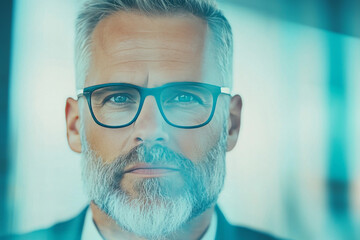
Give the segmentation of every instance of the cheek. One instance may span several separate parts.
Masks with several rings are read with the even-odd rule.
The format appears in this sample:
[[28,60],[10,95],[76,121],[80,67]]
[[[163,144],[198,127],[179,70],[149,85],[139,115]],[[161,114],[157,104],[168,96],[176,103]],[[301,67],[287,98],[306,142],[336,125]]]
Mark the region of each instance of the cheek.
[[129,151],[125,150],[129,137],[128,130],[127,132],[126,128],[118,129],[105,128],[98,125],[91,119],[85,123],[85,128],[87,139],[87,141],[91,148],[93,150],[100,156],[104,159],[104,162],[110,162],[120,155],[125,154]]
[[219,139],[221,134],[222,128],[219,123],[220,122],[215,121],[211,121],[209,124],[203,127],[195,129],[187,129],[189,130],[183,129],[173,138],[177,138],[177,143],[180,148],[180,152],[188,158],[196,162],[197,162],[204,158],[208,151],[217,143]]

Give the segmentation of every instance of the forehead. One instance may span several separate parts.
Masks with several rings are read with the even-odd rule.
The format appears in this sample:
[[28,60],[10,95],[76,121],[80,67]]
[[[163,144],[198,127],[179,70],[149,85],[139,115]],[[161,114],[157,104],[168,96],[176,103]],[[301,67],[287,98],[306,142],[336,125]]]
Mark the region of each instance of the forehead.
[[162,47],[178,47],[188,51],[203,45],[207,30],[207,24],[199,18],[192,15],[177,14],[169,16],[165,15],[156,16],[147,16],[137,12],[125,12],[121,11],[110,16],[101,21],[95,28],[93,36],[93,40],[101,46],[104,47],[103,50],[110,50],[105,47],[115,43],[118,48],[130,47],[140,45],[146,43],[156,47],[162,44],[166,44]]
[[161,85],[167,79],[173,81],[201,81],[204,77],[204,72],[209,72],[208,62],[214,59],[210,50],[208,25],[204,20],[192,15],[177,14],[169,16],[165,15],[157,16],[148,16],[135,12],[120,12],[111,15],[100,21],[93,32],[91,49],[92,55],[87,86],[101,83],[116,82],[127,82],[142,85],[152,83],[155,85]]

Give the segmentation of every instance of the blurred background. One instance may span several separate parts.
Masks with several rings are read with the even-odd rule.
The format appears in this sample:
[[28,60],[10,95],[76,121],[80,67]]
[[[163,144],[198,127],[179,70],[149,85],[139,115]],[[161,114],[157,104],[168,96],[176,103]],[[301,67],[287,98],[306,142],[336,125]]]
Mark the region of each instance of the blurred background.
[[[235,149],[228,154],[226,183],[218,204],[230,222],[254,228],[287,238],[296,239],[343,239],[347,240],[360,239],[360,9],[360,1],[340,0],[304,0],[300,1],[270,0],[220,0],[219,4],[232,25],[234,36],[234,93],[239,93],[243,99],[242,127],[239,141]],[[75,16],[81,1],[69,0],[1,0],[0,5],[0,50],[0,235],[12,232],[24,232],[45,227],[74,216],[87,205],[80,178],[80,156],[72,152],[67,145],[64,112],[66,97],[75,95],[73,49]]]

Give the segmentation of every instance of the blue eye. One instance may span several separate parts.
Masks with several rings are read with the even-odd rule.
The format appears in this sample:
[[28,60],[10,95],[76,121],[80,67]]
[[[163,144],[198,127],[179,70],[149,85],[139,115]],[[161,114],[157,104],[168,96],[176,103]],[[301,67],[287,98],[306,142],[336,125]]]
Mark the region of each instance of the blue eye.
[[203,102],[201,98],[200,97],[193,94],[187,93],[181,92],[183,93],[179,93],[171,98],[172,99],[169,99],[168,103],[186,105],[191,104],[203,104]]
[[122,95],[116,95],[114,96],[109,99],[111,102],[118,103],[124,103],[128,101],[130,99],[126,96]]
[[108,96],[103,100],[103,104],[109,104],[121,106],[125,106],[130,105],[136,103],[136,101],[132,95],[125,93],[117,93]]
[[186,94],[182,94],[177,96],[173,99],[173,101],[185,103],[186,101],[186,103],[194,101],[194,97],[192,95]]

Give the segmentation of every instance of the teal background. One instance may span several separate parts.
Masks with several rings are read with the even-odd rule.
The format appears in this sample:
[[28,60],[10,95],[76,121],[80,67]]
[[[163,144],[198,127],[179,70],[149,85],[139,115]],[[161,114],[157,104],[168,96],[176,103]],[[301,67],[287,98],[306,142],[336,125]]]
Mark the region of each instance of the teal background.
[[[229,0],[218,2],[232,25],[234,36],[234,85],[233,92],[241,95],[244,102],[240,137],[236,148],[227,155],[227,174],[225,187],[219,199],[219,205],[231,222],[255,228],[292,239],[360,239],[360,113],[360,32],[359,3],[354,1],[263,1]],[[2,232],[23,232],[47,226],[75,215],[87,204],[80,181],[80,156],[72,152],[67,145],[64,113],[65,101],[68,96],[75,96],[73,49],[74,23],[80,1],[30,0],[16,0],[13,5],[11,53],[9,87],[2,83],[2,89],[8,89],[8,113],[4,106],[0,109],[7,115],[9,135],[5,135],[7,155],[2,162],[2,186],[6,186],[2,219],[7,219]]]

